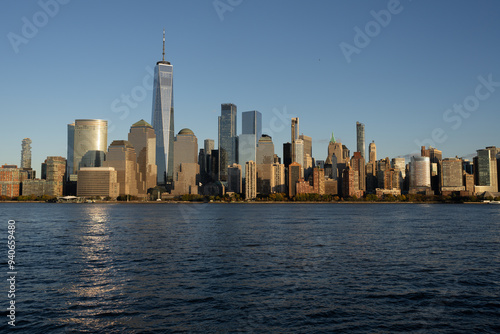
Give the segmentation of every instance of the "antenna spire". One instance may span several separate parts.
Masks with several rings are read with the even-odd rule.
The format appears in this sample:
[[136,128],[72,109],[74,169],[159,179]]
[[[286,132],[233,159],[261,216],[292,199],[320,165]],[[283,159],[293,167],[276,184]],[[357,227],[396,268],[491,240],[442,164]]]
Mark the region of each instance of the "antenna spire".
[[165,29],[163,29],[163,50],[162,57],[162,61],[165,61]]

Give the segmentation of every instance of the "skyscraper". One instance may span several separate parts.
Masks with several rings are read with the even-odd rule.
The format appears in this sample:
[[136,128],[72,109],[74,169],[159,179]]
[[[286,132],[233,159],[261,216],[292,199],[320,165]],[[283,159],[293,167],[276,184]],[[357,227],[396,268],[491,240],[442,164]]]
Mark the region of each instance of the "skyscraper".
[[369,145],[369,163],[376,162],[377,158],[376,145],[373,140]]
[[152,117],[152,123],[156,136],[156,151],[157,181],[158,184],[170,185],[173,177],[173,156],[174,134],[174,117],[173,84],[173,67],[170,62],[165,61],[165,30],[163,33],[163,54],[162,61],[158,61],[155,68],[153,94]]
[[258,141],[262,135],[262,114],[258,111],[248,111],[242,113],[242,134],[252,134],[256,135],[256,141]]
[[476,173],[476,193],[479,193],[487,191],[492,192],[498,192],[498,179],[497,175],[498,171],[496,154],[496,147],[488,147],[484,149],[477,150],[477,156],[475,159]]
[[296,147],[295,149],[296,142],[299,138],[299,118],[292,118],[291,121],[291,146],[292,144],[291,153],[291,161],[300,163],[302,166],[303,162],[304,161],[300,160],[298,162],[298,159],[296,155]]
[[273,164],[274,162],[274,145],[270,136],[266,135],[262,135],[259,140],[258,143],[256,158],[257,158],[256,163],[259,164]]
[[71,175],[77,174],[75,173],[73,164],[74,162],[74,141],[75,127],[75,123],[72,123],[67,125],[67,155],[66,176],[67,180],[70,180]]
[[192,130],[185,128],[180,130],[175,139],[174,146],[174,177],[173,182],[175,194],[179,195],[186,194],[197,194],[198,190],[197,188],[200,177],[199,173],[200,173],[197,156],[198,148],[198,143],[197,138]]
[[68,157],[72,157],[72,164],[68,161],[68,165],[71,164],[71,166],[67,169],[73,174],[77,174],[82,159],[88,151],[98,151],[107,152],[107,121],[98,119],[79,119],[73,124],[68,125]]
[[242,170],[241,165],[234,163],[232,165],[228,167],[228,185],[227,190],[228,192],[241,193],[242,191]]
[[139,165],[139,170],[145,183],[146,190],[156,187],[157,181],[156,150],[156,136],[153,127],[142,119],[131,126],[128,136],[128,140],[135,149],[137,157],[137,162]]
[[424,157],[412,156],[410,166],[410,190],[420,188],[431,188],[430,162],[430,157]]
[[[118,195],[146,196],[146,190],[138,169],[137,159],[135,150],[131,143],[125,140],[114,140],[109,147],[107,157],[102,167],[113,167],[117,174],[117,182],[119,185]],[[80,173],[78,182],[80,184]],[[96,171],[98,167],[94,167]]]
[[233,104],[221,104],[221,116],[219,116],[218,121],[219,169],[219,181],[227,181],[227,170],[228,166],[238,162],[238,148],[237,125],[237,106]]
[[21,169],[30,169],[31,167],[31,146],[30,146],[32,142],[30,138],[24,138],[22,141],[21,162]]
[[366,152],[365,143],[365,127],[363,123],[357,122],[356,123],[357,143],[357,151],[360,152],[362,157],[365,158],[365,150]]
[[256,165],[254,161],[249,161],[244,164],[246,164],[245,173],[245,199],[249,200],[250,199],[254,199],[257,195],[257,174]]

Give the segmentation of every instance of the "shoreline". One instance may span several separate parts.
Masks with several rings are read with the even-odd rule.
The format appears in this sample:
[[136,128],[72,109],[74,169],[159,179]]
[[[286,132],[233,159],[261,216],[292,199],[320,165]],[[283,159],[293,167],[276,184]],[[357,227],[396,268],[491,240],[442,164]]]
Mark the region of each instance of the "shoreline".
[[331,202],[311,201],[252,201],[224,202],[192,201],[194,202],[186,201],[96,201],[92,203],[88,203],[84,202],[80,203],[74,203],[70,202],[66,203],[55,203],[40,201],[0,201],[0,205],[3,203],[22,203],[31,204],[35,203],[46,204],[84,204],[88,205],[97,204],[155,204],[159,205],[164,204],[255,204],[253,205],[262,204],[334,204],[332,205],[341,204],[478,204],[482,205],[491,203],[485,202],[464,202],[460,203],[452,202],[441,202],[437,201],[421,202],[410,201],[404,202],[400,202],[396,201],[392,202],[378,201],[335,201]]

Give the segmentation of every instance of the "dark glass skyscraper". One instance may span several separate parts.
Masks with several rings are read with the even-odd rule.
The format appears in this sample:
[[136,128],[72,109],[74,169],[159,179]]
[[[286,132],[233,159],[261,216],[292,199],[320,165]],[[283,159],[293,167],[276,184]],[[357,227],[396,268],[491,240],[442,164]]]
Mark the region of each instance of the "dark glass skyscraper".
[[165,61],[165,31],[163,37],[163,60],[158,62],[155,68],[153,94],[152,119],[152,125],[155,131],[156,137],[156,153],[157,175],[157,182],[164,185],[171,184],[173,177],[173,155],[174,133],[174,118],[173,95],[173,67],[170,62]]
[[233,104],[221,104],[221,116],[218,117],[218,122],[219,168],[219,181],[227,181],[227,170],[228,166],[238,162],[238,149],[237,126],[237,107]]

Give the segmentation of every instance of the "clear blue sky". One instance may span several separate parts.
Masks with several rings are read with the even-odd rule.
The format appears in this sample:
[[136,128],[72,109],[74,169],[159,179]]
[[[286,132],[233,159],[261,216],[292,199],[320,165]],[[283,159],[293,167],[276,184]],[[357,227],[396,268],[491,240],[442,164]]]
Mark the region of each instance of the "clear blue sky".
[[[56,8],[52,5],[46,15],[38,1],[3,1],[0,17],[1,44],[0,108],[2,123],[0,135],[0,163],[19,164],[22,138],[32,138],[33,167],[39,171],[41,162],[48,156],[66,156],[66,125],[80,118],[103,118],[111,122],[108,140],[126,139],[131,124],[141,119],[151,122],[152,91],[149,71],[162,56],[162,28],[166,29],[166,57],[174,66],[175,131],[186,127],[194,130],[201,148],[204,138],[217,139],[217,120],[221,103],[236,103],[239,112],[238,131],[241,131],[241,111],[258,110],[263,113],[263,126],[272,137],[278,154],[282,156],[282,143],[290,140],[289,117],[300,117],[300,132],[313,138],[313,156],[324,160],[331,132],[354,152],[356,148],[355,122],[360,121],[366,125],[366,145],[373,140],[377,143],[378,158],[404,156],[419,149],[417,143],[430,138],[446,157],[471,155],[477,149],[500,144],[498,133],[500,99],[500,1],[433,1],[429,0],[365,1],[219,0],[219,13],[211,0],[121,1],[73,0]],[[358,47],[348,61],[340,46]],[[465,102],[471,111],[464,110],[461,114],[448,109]],[[356,27],[372,36],[368,42],[357,36]],[[121,101],[122,96],[132,94],[130,107]],[[287,119],[285,125],[276,114],[285,112]],[[494,82],[485,87],[477,77]],[[29,24],[38,24],[36,33],[28,28]],[[377,24],[372,12],[381,13]]]

